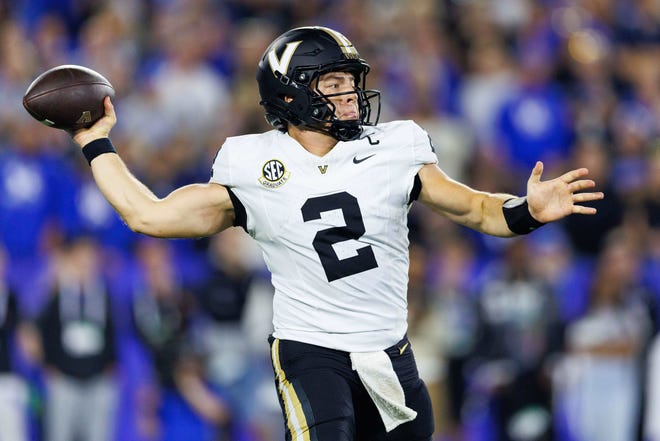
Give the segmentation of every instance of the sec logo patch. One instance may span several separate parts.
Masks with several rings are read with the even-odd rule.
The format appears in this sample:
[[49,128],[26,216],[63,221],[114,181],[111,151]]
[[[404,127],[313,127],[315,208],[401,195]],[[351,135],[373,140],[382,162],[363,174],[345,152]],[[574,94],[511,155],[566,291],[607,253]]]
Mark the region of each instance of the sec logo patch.
[[276,159],[271,159],[264,164],[262,168],[262,176],[258,179],[261,185],[268,188],[278,188],[287,182],[290,176],[290,172],[287,171],[283,163]]

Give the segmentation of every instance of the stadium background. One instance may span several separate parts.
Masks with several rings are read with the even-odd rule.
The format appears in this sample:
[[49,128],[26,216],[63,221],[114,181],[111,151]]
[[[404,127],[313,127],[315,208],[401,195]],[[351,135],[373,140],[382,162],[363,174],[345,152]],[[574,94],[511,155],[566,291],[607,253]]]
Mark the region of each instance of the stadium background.
[[[369,0],[0,0],[0,267],[5,288],[16,295],[21,323],[12,354],[12,372],[28,386],[25,407],[32,440],[46,439],[48,365],[38,332],[45,309],[70,271],[99,273],[110,299],[116,352],[107,369],[118,393],[118,410],[111,423],[117,440],[217,439],[229,429],[212,425],[214,406],[205,419],[189,407],[190,394],[207,394],[232,412],[233,440],[283,440],[266,341],[270,326],[270,286],[261,258],[244,234],[234,230],[209,239],[154,241],[130,233],[98,192],[83,159],[65,134],[39,125],[21,108],[21,96],[38,73],[59,64],[82,64],[103,73],[115,86],[119,121],[112,136],[128,166],[160,197],[182,184],[208,181],[213,157],[226,136],[267,130],[258,101],[254,69],[264,49],[275,36],[294,26],[317,24],[332,27],[346,34],[372,66],[368,84],[383,92],[382,121],[413,118],[429,132],[436,145],[440,166],[451,176],[482,190],[521,193],[535,159],[545,160],[545,179],[577,166],[587,166],[606,198],[594,204],[599,210],[597,217],[573,217],[519,239],[501,240],[469,232],[415,205],[411,212],[410,334],[421,370],[436,403],[437,440],[546,439],[585,441],[660,440],[660,390],[656,343],[660,293],[660,5],[654,0]],[[140,298],[162,293],[181,319],[170,346],[148,347],[133,314]],[[181,393],[179,374],[182,369],[203,386]],[[86,256],[97,265],[75,260],[76,244],[87,243]]]

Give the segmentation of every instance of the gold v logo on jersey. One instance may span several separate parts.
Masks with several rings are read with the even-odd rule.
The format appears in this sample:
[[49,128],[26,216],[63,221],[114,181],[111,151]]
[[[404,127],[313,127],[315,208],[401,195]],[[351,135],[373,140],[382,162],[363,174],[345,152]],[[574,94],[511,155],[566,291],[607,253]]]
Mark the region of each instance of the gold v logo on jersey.
[[321,166],[317,166],[321,174],[325,174],[327,172],[328,166],[329,165],[323,165]]
[[264,164],[262,168],[262,175],[258,180],[260,184],[267,188],[277,188],[285,184],[289,180],[291,173],[287,171],[283,163],[276,159],[271,159]]

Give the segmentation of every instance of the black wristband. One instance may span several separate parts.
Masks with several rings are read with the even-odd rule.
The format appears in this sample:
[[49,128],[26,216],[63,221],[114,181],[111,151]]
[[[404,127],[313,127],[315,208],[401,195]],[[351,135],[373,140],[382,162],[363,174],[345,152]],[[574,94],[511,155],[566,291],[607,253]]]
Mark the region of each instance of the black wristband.
[[82,151],[89,165],[91,165],[92,160],[98,156],[105,153],[117,153],[114,147],[109,138],[99,138],[85,145],[82,149]]
[[510,199],[504,202],[502,206],[503,215],[510,230],[519,235],[527,234],[546,224],[540,222],[533,218],[529,211],[526,197],[519,197]]

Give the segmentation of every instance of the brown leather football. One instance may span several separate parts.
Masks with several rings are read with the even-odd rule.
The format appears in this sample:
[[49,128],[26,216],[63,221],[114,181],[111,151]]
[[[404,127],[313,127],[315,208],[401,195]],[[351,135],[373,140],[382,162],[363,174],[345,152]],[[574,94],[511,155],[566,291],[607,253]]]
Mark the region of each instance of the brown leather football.
[[84,66],[72,65],[62,65],[50,69],[38,76],[29,86],[23,97],[23,107],[37,120],[51,127],[72,131],[82,128],[87,128],[104,115],[103,99],[107,96],[114,99],[114,88],[108,80],[97,72]]

